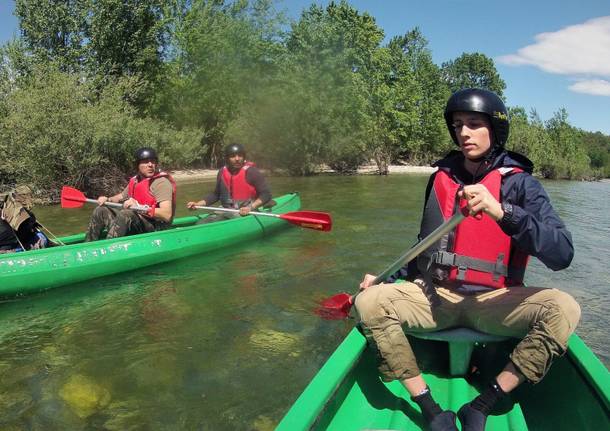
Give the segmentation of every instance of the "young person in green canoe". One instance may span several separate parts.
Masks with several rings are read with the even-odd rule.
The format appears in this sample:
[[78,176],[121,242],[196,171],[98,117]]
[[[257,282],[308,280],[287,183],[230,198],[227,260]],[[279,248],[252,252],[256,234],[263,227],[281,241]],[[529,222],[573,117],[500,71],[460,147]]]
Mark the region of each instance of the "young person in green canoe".
[[448,101],[444,114],[449,133],[459,149],[434,164],[438,169],[428,183],[419,239],[423,238],[455,213],[460,206],[468,208],[470,215],[449,234],[382,284],[372,286],[375,276],[366,273],[355,302],[365,334],[379,354],[379,370],[384,380],[400,380],[420,408],[430,430],[457,430],[455,413],[441,408],[435,401],[419,370],[416,359],[403,330],[430,331],[462,326],[488,333],[513,337],[520,339],[504,368],[480,395],[460,408],[457,414],[464,431],[484,430],[487,417],[496,403],[523,382],[538,383],[546,374],[553,360],[565,353],[569,336],[574,332],[580,317],[580,307],[570,295],[559,290],[522,286],[528,256],[534,256],[553,271],[568,267],[574,254],[571,235],[553,208],[541,184],[531,174],[534,166],[525,156],[503,149],[509,134],[508,112],[502,100],[494,93],[480,89],[464,89],[453,94]]
[[[224,147],[225,166],[218,171],[215,189],[202,200],[196,202],[192,201],[187,203],[187,208],[193,209],[197,206],[209,206],[219,201],[224,208],[239,209],[239,215],[245,216],[270,202],[272,195],[263,174],[254,164],[246,160],[246,152],[244,146],[238,143],[234,143]],[[234,217],[231,213],[223,213],[219,215],[211,215],[203,221],[208,222]]]
[[[171,225],[175,212],[176,186],[172,177],[168,174],[159,170],[157,152],[151,148],[146,147],[136,150],[135,159],[137,167],[137,174],[131,178],[127,186],[119,193],[111,197],[101,196],[97,199],[99,205],[93,212],[86,235],[86,241],[94,241],[100,239],[102,232],[107,231],[106,238],[113,238],[165,229]],[[116,210],[105,205],[106,202],[123,203],[123,209]],[[133,210],[136,206],[148,206],[147,211]]]

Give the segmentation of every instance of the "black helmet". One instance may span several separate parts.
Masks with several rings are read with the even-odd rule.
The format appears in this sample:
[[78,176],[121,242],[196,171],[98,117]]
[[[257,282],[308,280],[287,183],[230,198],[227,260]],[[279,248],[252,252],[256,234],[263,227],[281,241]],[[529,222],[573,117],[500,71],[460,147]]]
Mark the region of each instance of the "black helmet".
[[233,155],[237,154],[241,155],[245,158],[246,154],[244,146],[238,143],[233,143],[227,146],[226,146],[224,150],[224,154],[225,158],[228,158]]
[[156,152],[153,148],[147,147],[142,147],[144,148],[139,148],[135,153],[135,159],[136,163],[138,163],[142,160],[151,159],[158,161],[158,157]]
[[475,88],[470,88],[456,91],[448,100],[445,110],[444,115],[449,132],[454,142],[458,144],[457,136],[452,125],[453,121],[453,113],[458,112],[476,112],[486,114],[490,119],[492,130],[494,147],[503,148],[508,138],[509,132],[509,121],[507,109],[499,96],[493,92],[487,90]]

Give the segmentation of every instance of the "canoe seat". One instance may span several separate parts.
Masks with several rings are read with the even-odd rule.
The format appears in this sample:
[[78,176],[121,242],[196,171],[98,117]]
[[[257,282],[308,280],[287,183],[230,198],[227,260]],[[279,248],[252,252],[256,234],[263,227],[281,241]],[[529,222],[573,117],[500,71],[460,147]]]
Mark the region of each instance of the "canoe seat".
[[421,339],[439,341],[446,341],[449,345],[450,374],[454,376],[465,375],[467,372],[471,356],[474,346],[480,343],[495,342],[504,341],[510,337],[489,334],[463,327],[459,327],[431,332],[416,332],[406,331],[408,335]]

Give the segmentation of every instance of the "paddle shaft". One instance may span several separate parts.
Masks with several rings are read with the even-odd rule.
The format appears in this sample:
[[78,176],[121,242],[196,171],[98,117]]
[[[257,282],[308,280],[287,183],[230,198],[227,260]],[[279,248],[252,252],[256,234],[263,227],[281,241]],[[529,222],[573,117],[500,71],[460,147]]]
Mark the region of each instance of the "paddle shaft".
[[[149,210],[149,206],[147,206],[136,205],[129,208],[130,209],[137,211],[141,211],[145,212]],[[119,208],[123,208],[123,204],[121,203],[116,203],[107,201],[103,204],[106,206],[114,207]],[[98,200],[86,198],[85,201],[86,202],[90,203],[99,204]]]
[[[466,211],[466,209],[461,209],[448,220],[442,224],[418,243],[401,256],[381,273],[369,284],[374,285],[382,283],[389,277],[409,262],[431,246],[443,236],[456,227],[466,217],[462,211]],[[362,291],[360,290],[353,295],[342,293],[336,295],[322,302],[321,310],[330,310],[336,312],[330,317],[325,317],[334,319],[347,317],[354,303],[356,296]],[[431,304],[437,300],[431,297]],[[331,314],[327,314],[321,313],[321,315],[331,316]]]
[[446,234],[457,226],[466,216],[459,209],[451,218],[438,227],[421,241],[401,256],[393,263],[389,266],[380,274],[376,277],[372,284],[378,284],[383,282],[401,268],[428,248]]
[[[195,206],[194,208],[198,209],[202,209],[214,211],[226,212],[239,213],[239,209],[235,209],[219,207],[201,206]],[[266,216],[280,218],[281,214],[268,213],[264,212],[250,211],[251,212],[249,214],[253,215],[262,216]]]

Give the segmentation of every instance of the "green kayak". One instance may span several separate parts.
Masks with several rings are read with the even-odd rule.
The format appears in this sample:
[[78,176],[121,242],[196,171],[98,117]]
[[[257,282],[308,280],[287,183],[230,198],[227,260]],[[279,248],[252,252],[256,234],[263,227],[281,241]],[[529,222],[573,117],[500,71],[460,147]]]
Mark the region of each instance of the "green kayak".
[[[234,219],[206,224],[195,224],[207,215],[199,215],[175,219],[172,229],[120,238],[84,243],[84,234],[80,234],[59,238],[66,245],[40,250],[0,255],[0,297],[11,297],[29,294],[56,287],[100,277],[138,269],[192,255],[208,252],[263,236],[289,225],[286,221],[276,217],[255,216],[239,217]],[[280,214],[298,210],[301,204],[299,194],[294,193],[275,198],[276,205],[271,209],[271,213]]]
[[[424,430],[420,410],[399,382],[383,383],[378,376],[373,355],[361,333],[355,327],[335,351],[299,397],[277,427],[277,431],[320,430]],[[567,354],[555,362],[541,383],[534,385],[524,384],[511,393],[510,399],[494,410],[487,420],[486,430],[610,430],[610,374],[606,368],[577,335],[572,335]],[[409,336],[412,345],[436,400],[443,408],[455,411],[478,394],[480,389],[501,369],[516,340],[507,340],[496,342],[476,342],[425,340]],[[453,371],[462,361],[469,371],[462,375]],[[468,354],[467,360],[451,356]],[[464,347],[470,343],[474,350]]]

